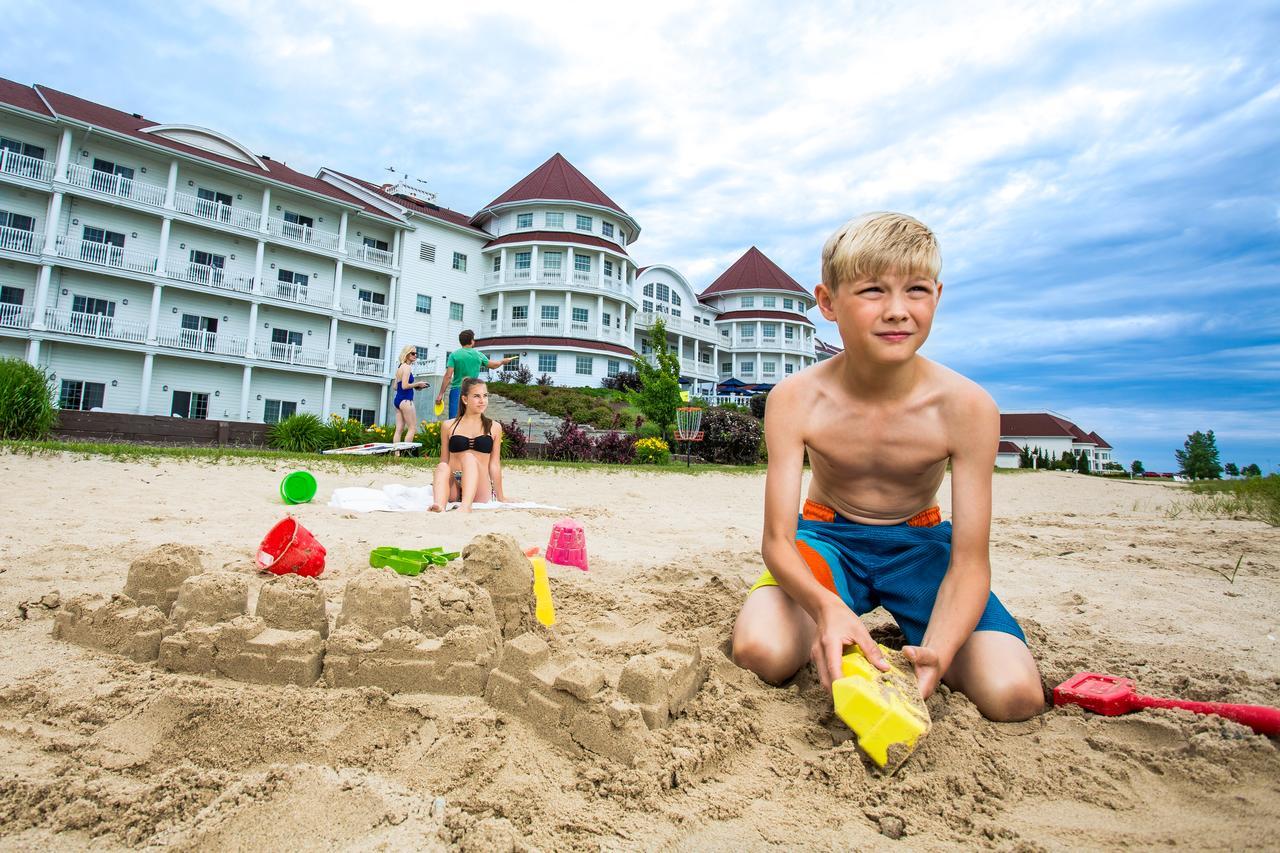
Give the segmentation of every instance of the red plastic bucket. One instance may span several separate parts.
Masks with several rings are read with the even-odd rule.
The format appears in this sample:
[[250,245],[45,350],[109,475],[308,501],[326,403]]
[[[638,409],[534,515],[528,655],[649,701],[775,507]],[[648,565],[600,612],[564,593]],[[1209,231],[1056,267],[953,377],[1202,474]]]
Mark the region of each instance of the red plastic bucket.
[[288,517],[275,524],[260,543],[257,559],[258,568],[278,575],[293,573],[313,577],[320,575],[324,569],[326,550],[311,533],[293,518]]

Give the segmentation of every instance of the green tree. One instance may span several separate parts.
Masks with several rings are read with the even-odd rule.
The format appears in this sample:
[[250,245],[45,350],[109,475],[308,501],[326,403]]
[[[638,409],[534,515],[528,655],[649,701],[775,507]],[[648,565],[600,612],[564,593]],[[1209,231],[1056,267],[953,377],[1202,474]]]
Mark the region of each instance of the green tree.
[[1079,473],[1086,474],[1090,473],[1090,462],[1088,453],[1082,450],[1079,454],[1076,465],[1076,471]]
[[1131,464],[1131,471],[1134,476],[1139,476],[1145,472],[1144,466],[1141,460],[1134,459]]
[[641,387],[637,395],[637,406],[649,420],[659,426],[664,437],[676,418],[676,410],[681,402],[679,381],[680,371],[680,356],[670,351],[667,346],[664,320],[657,318],[651,329],[650,336],[653,346],[653,364],[643,356],[635,358],[635,370],[639,378]]
[[1228,462],[1224,467],[1224,473],[1229,476],[1234,477],[1239,476],[1240,471],[1237,465],[1233,462]]
[[1204,433],[1197,431],[1189,435],[1182,450],[1175,450],[1175,457],[1179,464],[1181,474],[1189,479],[1221,479],[1223,468],[1219,461],[1219,454],[1213,430]]
[[1261,468],[1255,463],[1251,463],[1240,470],[1242,474],[1247,477],[1261,477]]

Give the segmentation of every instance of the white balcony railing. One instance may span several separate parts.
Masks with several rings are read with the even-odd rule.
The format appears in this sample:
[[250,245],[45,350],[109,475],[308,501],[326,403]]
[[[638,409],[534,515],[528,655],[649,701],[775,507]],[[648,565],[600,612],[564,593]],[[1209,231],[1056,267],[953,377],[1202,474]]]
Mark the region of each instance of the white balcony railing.
[[124,248],[110,244],[82,240],[63,235],[56,239],[56,252],[61,257],[135,272],[154,273],[158,265],[158,259],[156,255]]
[[363,300],[346,301],[342,305],[342,311],[347,314],[368,319],[383,320],[389,319],[389,307],[385,304],[375,303]]
[[258,340],[255,345],[256,358],[291,364],[318,367],[326,367],[328,360],[328,350],[304,348],[300,345]]
[[198,218],[245,230],[258,231],[261,224],[261,216],[259,212],[224,204],[213,200],[205,199],[185,193],[176,193],[174,204],[178,211]]
[[166,187],[139,181],[112,173],[91,169],[85,166],[76,164],[68,164],[66,180],[71,185],[84,188],[110,196],[127,199],[151,206],[161,207],[165,204]]
[[592,324],[581,322],[570,322],[570,334],[574,336],[585,336],[589,334],[594,334],[596,327]]
[[271,298],[320,307],[330,307],[332,303],[332,294],[328,292],[322,292],[305,285],[276,280],[263,282],[261,289],[262,295]]
[[709,341],[715,338],[715,330],[711,327],[696,323],[689,319],[680,317],[674,317],[662,312],[641,312],[635,315],[635,323],[637,327],[648,328],[652,326],[657,319],[662,319],[668,332],[675,332],[703,338]]
[[295,223],[276,217],[270,217],[268,221],[268,233],[275,237],[309,245],[323,249],[334,250],[338,249],[338,238],[336,234],[328,232],[318,231],[312,227]]
[[540,334],[559,334],[562,330],[562,325],[559,319],[541,319],[538,327]]
[[188,351],[243,357],[247,352],[247,340],[243,338],[233,337],[223,333],[183,328],[175,328],[158,335],[158,342],[161,346]]
[[21,305],[0,303],[0,327],[9,328],[30,329],[33,318],[33,311]]
[[166,276],[173,279],[241,293],[249,293],[254,291],[252,274],[243,270],[193,263],[181,259],[173,258],[168,261],[165,268]]
[[42,251],[44,243],[44,232],[24,230],[5,226],[0,228],[0,250],[5,250],[33,254],[38,254]]
[[508,323],[509,330],[514,334],[524,333],[527,334],[529,329],[529,322],[527,318],[523,318],[519,319],[511,319]]
[[393,265],[393,252],[355,242],[348,241],[348,257],[371,264],[389,267]]
[[0,173],[8,174],[43,182],[51,182],[56,167],[55,163],[41,159],[28,156],[10,149],[2,149],[0,153]]
[[567,280],[576,288],[604,290],[624,296],[630,296],[631,288],[625,281],[612,278],[603,278],[598,273],[579,271],[573,271],[571,277],[567,278],[565,270],[544,268],[539,270],[523,269],[510,269],[505,274],[492,272],[484,274],[482,289],[492,289],[500,287],[524,287],[541,285],[554,286],[564,286]]
[[384,375],[386,370],[383,359],[353,356],[338,360],[337,368],[342,371],[361,375],[376,376]]
[[45,320],[46,326],[52,331],[96,338],[136,342],[140,343],[146,341],[147,327],[146,322],[124,321],[107,315],[72,311],[59,313],[53,310],[47,310]]

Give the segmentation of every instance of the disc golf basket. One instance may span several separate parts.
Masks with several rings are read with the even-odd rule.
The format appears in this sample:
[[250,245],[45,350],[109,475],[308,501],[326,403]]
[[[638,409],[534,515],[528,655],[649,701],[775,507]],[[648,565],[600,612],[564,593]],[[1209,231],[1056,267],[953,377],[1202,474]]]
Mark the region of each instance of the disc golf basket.
[[678,407],[676,413],[676,439],[685,442],[687,468],[691,466],[691,443],[703,441],[704,434],[701,428],[702,409],[698,407]]

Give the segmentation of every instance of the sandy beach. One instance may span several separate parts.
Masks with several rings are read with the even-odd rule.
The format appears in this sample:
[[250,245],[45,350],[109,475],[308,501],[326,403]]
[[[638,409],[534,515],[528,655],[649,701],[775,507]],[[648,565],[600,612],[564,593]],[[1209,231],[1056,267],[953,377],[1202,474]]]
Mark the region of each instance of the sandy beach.
[[[462,548],[482,533],[507,533],[522,546],[545,545],[553,521],[567,513],[585,525],[591,572],[550,567],[558,625],[533,632],[553,655],[595,662],[608,693],[632,658],[677,649],[700,667],[696,691],[657,725],[633,723],[643,748],[635,760],[619,760],[478,695],[394,692],[377,687],[277,686],[170,670],[52,637],[53,621],[77,595],[120,593],[132,562],[166,542],[196,546],[205,569],[241,573],[255,602],[266,579],[252,563],[261,537],[285,513],[276,488],[289,467],[258,462],[132,462],[61,454],[0,457],[0,630],[0,848],[108,849],[167,845],[182,849],[746,850],[765,849],[1105,849],[1176,844],[1197,849],[1276,849],[1280,844],[1280,758],[1274,741],[1219,718],[1162,710],[1106,719],[1065,707],[1020,724],[989,724],[963,696],[942,689],[929,701],[934,730],[896,776],[883,776],[861,756],[809,669],[786,688],[768,687],[727,658],[729,628],[757,572],[764,475],[651,473],[640,469],[511,468],[507,494],[566,509],[435,514],[348,513],[325,505],[334,487],[429,483],[427,468],[317,468],[318,500],[289,509],[329,550],[320,582],[330,621],[339,619],[346,585],[366,571],[372,546]],[[994,477],[993,586],[1025,629],[1048,688],[1082,669],[1133,677],[1145,693],[1280,706],[1280,532],[1257,521],[1169,516],[1178,488],[1065,474],[1021,473]],[[457,563],[411,581],[416,609],[457,576]],[[889,645],[902,642],[886,613],[877,610],[866,621]]]

